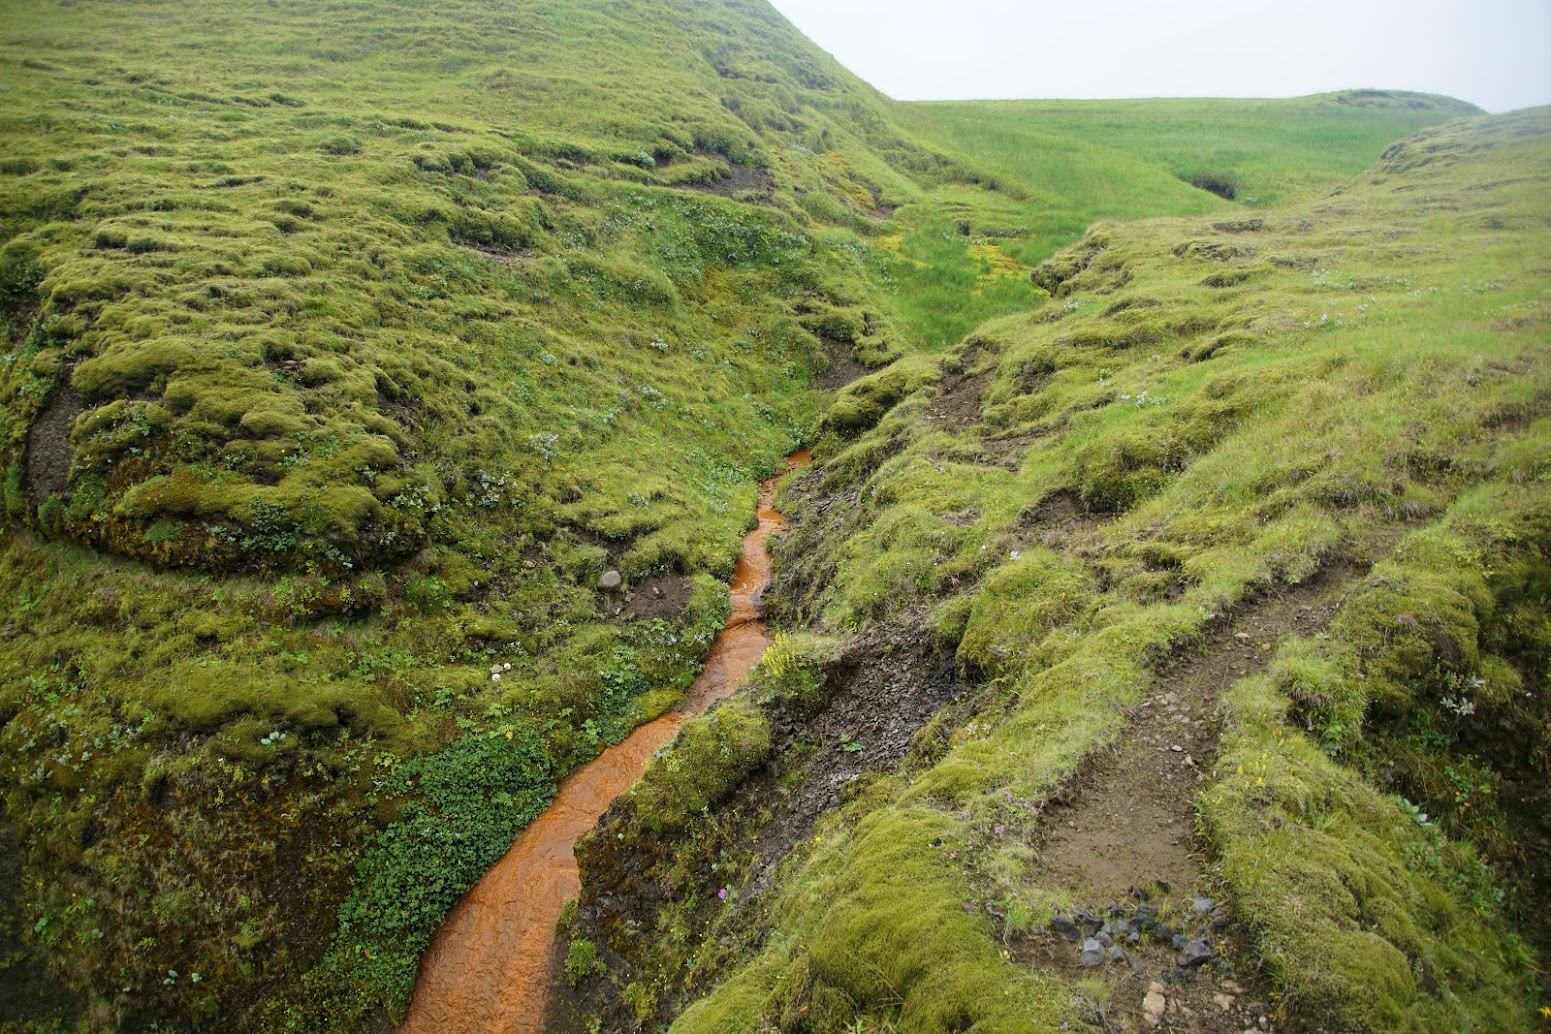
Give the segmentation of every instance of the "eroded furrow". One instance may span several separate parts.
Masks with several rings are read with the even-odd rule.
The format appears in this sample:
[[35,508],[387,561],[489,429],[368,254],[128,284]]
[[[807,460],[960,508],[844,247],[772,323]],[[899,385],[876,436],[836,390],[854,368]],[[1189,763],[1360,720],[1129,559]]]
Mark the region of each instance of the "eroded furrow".
[[1222,723],[1217,701],[1232,682],[1265,669],[1281,641],[1311,635],[1328,625],[1344,600],[1354,570],[1338,565],[1295,587],[1258,601],[1209,632],[1194,651],[1163,670],[1149,695],[1130,715],[1115,749],[1096,761],[1049,811],[1049,834],[1039,853],[1044,884],[1065,891],[1076,906],[1055,916],[1049,934],[1021,947],[1033,962],[1071,976],[1104,974],[1113,1007],[1138,1015],[1143,1027],[1217,1034],[1270,1028],[1270,995],[1254,986],[1252,974],[1236,972],[1237,943],[1230,902],[1222,898],[1208,872],[1209,855],[1196,833],[1195,797],[1210,777]]

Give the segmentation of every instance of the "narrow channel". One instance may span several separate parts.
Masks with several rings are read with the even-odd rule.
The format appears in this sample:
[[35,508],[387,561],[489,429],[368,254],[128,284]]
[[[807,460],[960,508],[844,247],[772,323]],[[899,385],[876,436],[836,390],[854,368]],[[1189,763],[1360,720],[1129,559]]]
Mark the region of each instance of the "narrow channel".
[[565,777],[553,803],[518,835],[511,848],[457,905],[423,957],[412,1001],[401,1034],[542,1034],[555,925],[566,902],[581,891],[573,841],[593,827],[615,797],[639,780],[651,756],[669,741],[684,722],[730,692],[756,664],[769,641],[760,601],[771,579],[766,539],[784,525],[773,504],[777,487],[786,474],[811,460],[806,449],[786,457],[787,470],[760,485],[757,528],[747,534],[730,584],[731,614],[682,703]]

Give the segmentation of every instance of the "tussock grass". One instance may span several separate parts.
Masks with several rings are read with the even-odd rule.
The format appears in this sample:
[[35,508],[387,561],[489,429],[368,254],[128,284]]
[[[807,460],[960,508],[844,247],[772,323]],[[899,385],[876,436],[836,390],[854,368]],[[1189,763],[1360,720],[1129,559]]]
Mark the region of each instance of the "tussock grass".
[[[843,995],[845,1020],[888,1019],[910,1030],[1037,1030],[1073,1018],[1079,988],[1044,989],[1041,1008],[994,1021],[975,1010],[1027,993],[1029,973],[1002,968],[996,941],[1037,927],[1064,898],[1040,876],[1037,821],[1008,802],[1043,800],[1119,733],[1163,660],[1227,611],[1340,560],[1362,573],[1325,638],[1286,642],[1268,672],[1232,687],[1222,753],[1199,803],[1201,821],[1258,957],[1294,1018],[1346,1030],[1527,1028],[1535,1001],[1532,941],[1544,943],[1544,890],[1523,879],[1522,852],[1535,850],[1538,817],[1492,792],[1545,760],[1545,700],[1523,690],[1546,672],[1543,595],[1547,366],[1541,347],[1551,120],[1540,110],[1452,123],[1391,147],[1371,170],[1327,197],[1266,212],[1253,232],[1199,218],[1105,226],[1048,263],[1063,290],[1041,309],[984,324],[966,347],[996,359],[976,424],[952,430],[929,419],[929,386],[905,397],[860,439],[821,438],[818,458],[856,477],[854,519],[803,518],[847,477],[791,499],[797,531],[778,548],[801,593],[786,604],[825,632],[863,635],[880,624],[929,615],[964,665],[991,678],[987,701],[939,747],[869,788],[821,829],[822,844],[790,862],[764,949],[673,1029],[753,1030],[788,1013],[792,981],[808,981],[807,1002]],[[971,929],[918,902],[908,958],[937,960],[883,982],[869,966],[896,919],[894,873],[918,870],[916,884],[956,886],[958,911],[992,917]],[[1230,287],[1201,283],[1206,274],[1253,269]],[[910,989],[932,986],[932,1012],[912,1011]],[[896,831],[886,860],[872,842],[881,829]],[[981,943],[973,981],[957,976]],[[1020,443],[1011,465],[995,443]],[[877,942],[852,936],[871,922]]]
[[[1139,186],[1123,202],[1034,173],[1013,144],[971,139],[860,84],[762,3],[539,4],[170,2],[149,10],[35,1],[9,6],[0,62],[0,471],[0,711],[6,812],[26,853],[19,915],[2,918],[89,997],[86,1025],[353,1030],[402,1010],[419,952],[444,912],[568,768],[681,694],[725,613],[724,588],[762,476],[792,447],[824,434],[833,474],[865,478],[882,519],[846,547],[844,573],[816,604],[842,630],[991,574],[998,585],[1069,587],[1062,600],[1005,628],[963,593],[940,616],[989,671],[1021,636],[1044,630],[1052,663],[1064,657],[1060,629],[1098,620],[1074,593],[1097,577],[1054,555],[994,575],[1014,513],[1057,484],[1110,513],[1144,514],[1278,389],[1335,361],[1301,356],[1277,321],[1362,292],[1469,323],[1483,292],[1508,304],[1499,321],[1539,319],[1530,287],[1391,282],[1486,196],[1437,193],[1437,222],[1382,244],[1373,223],[1304,215],[1319,231],[1189,229],[1184,292],[1089,319],[1085,290],[1121,286],[1148,248],[1095,234],[1071,267],[1025,274],[1090,219],[1229,209],[1134,155],[1106,166]],[[991,317],[986,420],[1009,433],[1065,433],[1069,442],[1019,475],[986,467],[961,431],[926,439],[911,429],[938,377],[935,358]],[[1269,577],[1300,569],[1343,528],[1290,482],[1264,535],[1141,535],[1231,597],[1230,559]],[[1313,122],[1238,172],[1243,187],[1282,161],[1307,176],[1340,174],[1401,116],[1379,109],[1328,121],[1327,166],[1306,156]],[[619,622],[593,588],[606,571],[687,579],[688,607],[671,620]],[[1168,391],[1207,399],[1136,424],[1088,409],[1157,373]],[[1394,460],[1355,450],[1318,484],[1372,506]],[[1179,578],[1126,553],[1105,569],[1139,609]],[[1038,281],[1076,300],[1075,337],[1022,328],[1045,294]],[[831,400],[812,386],[832,361],[888,366]],[[1494,238],[1518,241],[1540,216],[1523,200],[1491,210]],[[1481,369],[1502,412],[1535,405],[1521,378]],[[1206,381],[1211,362],[1245,361],[1275,337],[1255,379]],[[1384,386],[1408,371],[1386,351],[1362,375]],[[1408,487],[1405,503],[1437,509],[1448,494],[1433,483]],[[1490,347],[1497,325],[1480,324],[1462,350]],[[1156,367],[1103,357],[1155,348]],[[1081,204],[1042,221],[1067,189]],[[1435,442],[1417,463],[1443,463],[1448,443]],[[1437,121],[1447,104],[1402,116]]]

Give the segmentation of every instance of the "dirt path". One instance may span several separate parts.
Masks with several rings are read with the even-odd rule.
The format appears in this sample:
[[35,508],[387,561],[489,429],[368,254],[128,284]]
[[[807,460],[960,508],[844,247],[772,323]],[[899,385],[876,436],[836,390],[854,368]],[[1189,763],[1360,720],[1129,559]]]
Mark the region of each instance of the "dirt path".
[[[1195,796],[1209,772],[1220,732],[1219,697],[1231,682],[1265,668],[1282,639],[1313,634],[1331,621],[1354,571],[1341,567],[1256,603],[1208,633],[1197,649],[1164,670],[1147,699],[1130,714],[1116,750],[1096,763],[1068,796],[1066,805],[1050,811],[1051,832],[1040,854],[1045,883],[1068,890],[1081,906],[1054,918],[1051,934],[1025,947],[1034,962],[1071,975],[1102,973],[1110,986],[1110,1023],[1115,1012],[1138,1017],[1143,1029],[1192,1031],[1213,1034],[1269,1029],[1267,998],[1231,971],[1235,950],[1229,902],[1216,899],[1206,879],[1207,855],[1194,836]],[[1094,966],[1090,937],[1103,949],[1105,960]],[[1079,959],[1084,947],[1091,949],[1087,966]]]

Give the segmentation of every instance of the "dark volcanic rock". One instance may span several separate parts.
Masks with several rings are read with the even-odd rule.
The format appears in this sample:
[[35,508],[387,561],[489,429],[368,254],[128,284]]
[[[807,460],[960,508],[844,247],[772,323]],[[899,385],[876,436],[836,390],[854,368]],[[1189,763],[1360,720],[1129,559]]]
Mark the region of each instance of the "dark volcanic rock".
[[1188,942],[1183,949],[1178,960],[1181,967],[1192,967],[1202,965],[1215,957],[1215,952],[1205,940],[1197,939]]
[[1105,961],[1106,953],[1104,948],[1097,939],[1090,937],[1083,942],[1078,959],[1080,965],[1089,967],[1101,965]]

